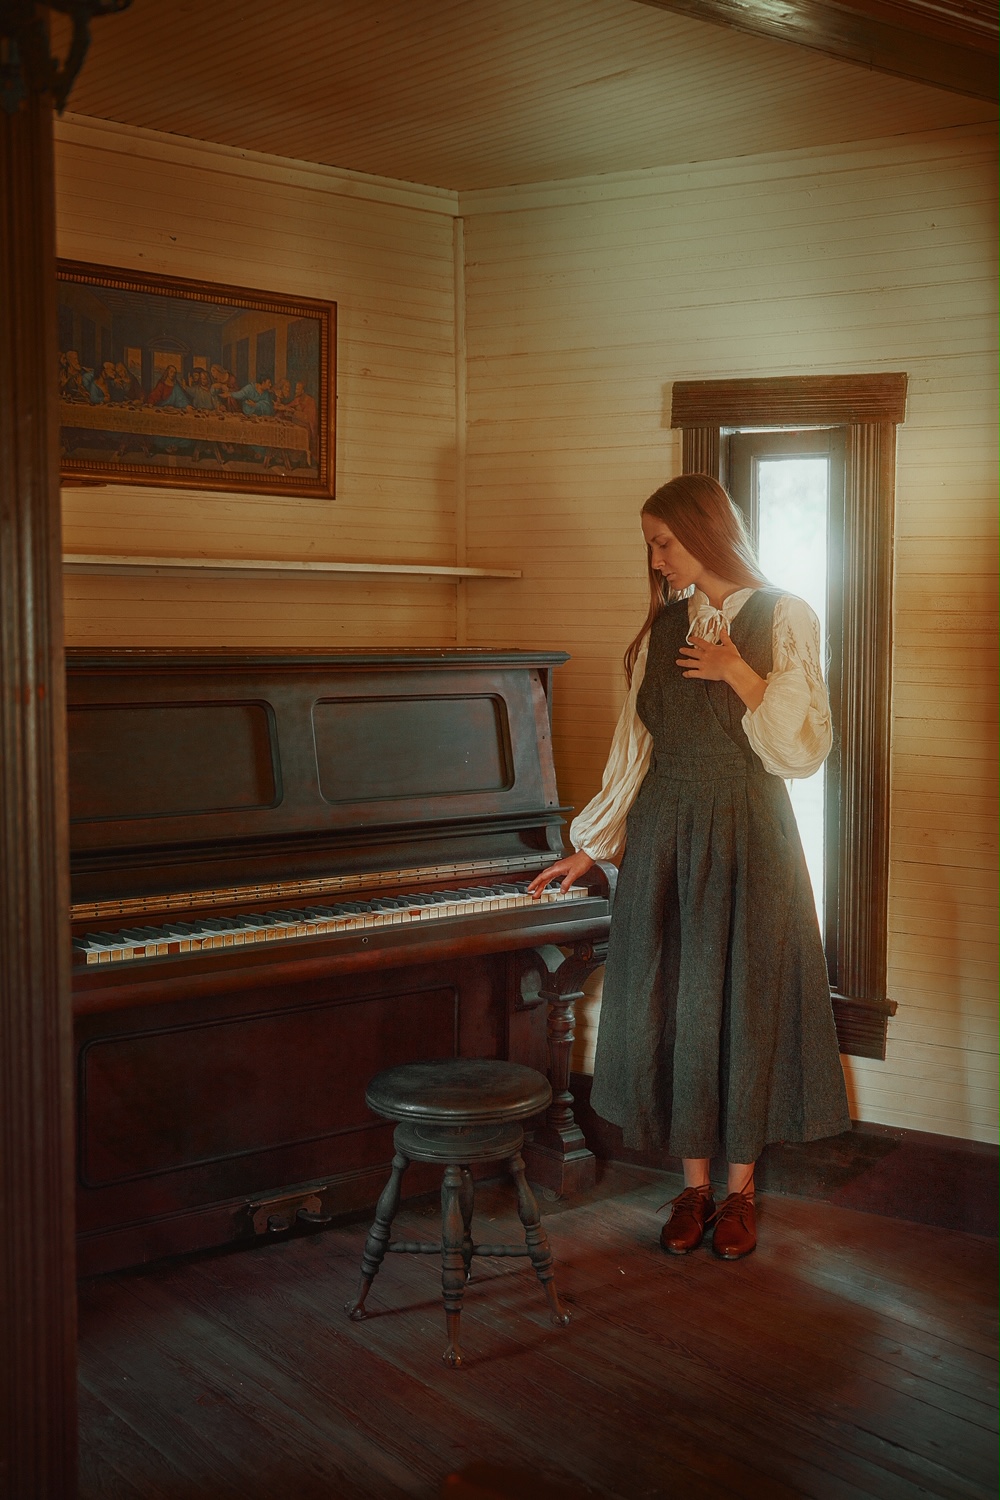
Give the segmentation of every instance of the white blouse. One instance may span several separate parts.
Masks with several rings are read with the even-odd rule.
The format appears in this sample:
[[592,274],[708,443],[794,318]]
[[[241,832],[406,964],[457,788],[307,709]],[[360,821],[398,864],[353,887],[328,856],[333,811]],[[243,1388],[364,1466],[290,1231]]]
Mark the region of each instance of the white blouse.
[[[832,745],[832,721],[820,660],[820,637],[817,616],[803,600],[783,593],[777,601],[773,618],[773,664],[761,704],[743,715],[742,725],[750,744],[769,773],[784,778],[810,777],[822,764]],[[614,735],[600,790],[570,825],[570,840],[574,848],[596,859],[614,858],[624,846],[626,818],[650,763],[652,738],[636,712],[636,699],[645,672],[648,634],[641,646],[630,687]],[[727,596],[720,609],[713,608],[706,595],[697,589],[688,601],[689,626],[688,639],[699,637],[715,643],[754,591],[745,588]]]

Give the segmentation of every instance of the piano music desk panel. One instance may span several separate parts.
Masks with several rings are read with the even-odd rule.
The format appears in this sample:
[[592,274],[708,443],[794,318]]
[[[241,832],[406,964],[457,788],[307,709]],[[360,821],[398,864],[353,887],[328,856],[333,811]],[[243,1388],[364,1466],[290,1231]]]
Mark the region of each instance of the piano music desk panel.
[[[599,870],[590,884],[531,901],[524,885],[560,851],[563,821],[551,758],[549,679],[562,654],[483,652],[262,654],[71,651],[68,675],[75,1013],[78,1098],[78,1234],[80,1269],[86,1274],[214,1244],[254,1240],[273,1215],[260,1205],[288,1199],[280,1223],[306,1203],[326,1217],[373,1203],[391,1156],[391,1129],[366,1111],[363,1089],[375,1072],[406,1060],[459,1056],[505,1057],[546,1068],[545,1014],[534,985],[521,983],[534,948],[603,938],[609,922],[609,893]],[[435,1186],[415,1171],[411,1191]]]

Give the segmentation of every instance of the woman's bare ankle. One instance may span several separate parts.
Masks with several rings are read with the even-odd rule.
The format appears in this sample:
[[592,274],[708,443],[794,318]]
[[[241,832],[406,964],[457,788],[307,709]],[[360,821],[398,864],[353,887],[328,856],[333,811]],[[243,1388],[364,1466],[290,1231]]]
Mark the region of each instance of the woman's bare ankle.
[[753,1203],[755,1196],[755,1188],[754,1177],[755,1163],[734,1164],[730,1163],[728,1168],[727,1179],[727,1195],[740,1194]]

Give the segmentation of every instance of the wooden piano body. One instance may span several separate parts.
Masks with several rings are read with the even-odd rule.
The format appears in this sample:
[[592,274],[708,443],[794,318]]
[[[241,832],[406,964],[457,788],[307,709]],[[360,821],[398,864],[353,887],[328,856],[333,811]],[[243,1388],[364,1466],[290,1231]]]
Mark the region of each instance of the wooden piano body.
[[[75,650],[68,655],[74,1027],[76,1048],[79,1269],[84,1275],[210,1245],[253,1240],[304,1212],[324,1218],[374,1202],[391,1156],[391,1128],[366,1111],[363,1088],[375,1072],[400,1061],[453,1055],[506,1057],[546,1069],[546,1018],[538,997],[553,946],[602,940],[608,930],[610,891],[599,868],[572,899],[530,903],[516,895],[455,899],[442,918],[428,910],[372,911],[378,899],[428,893],[428,901],[529,879],[563,849],[550,737],[550,680],[563,654],[512,652],[274,653]],[[278,926],[239,931],[247,912]],[[318,919],[351,901],[361,914]],[[430,1188],[414,1166],[412,1189]]]

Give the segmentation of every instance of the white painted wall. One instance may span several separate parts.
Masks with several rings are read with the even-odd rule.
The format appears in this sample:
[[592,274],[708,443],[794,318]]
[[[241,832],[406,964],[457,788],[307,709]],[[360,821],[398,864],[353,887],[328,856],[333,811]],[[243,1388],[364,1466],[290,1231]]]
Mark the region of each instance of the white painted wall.
[[[64,550],[79,553],[454,564],[456,411],[453,229],[456,195],[91,120],[69,117],[57,124],[57,238],[63,257],[334,301],[339,308],[337,499],[304,500],[135,486],[64,490]],[[456,591],[454,583],[390,577],[298,580],[71,577],[67,581],[67,639],[70,644],[325,646],[386,643],[435,644],[455,640]]]
[[[557,677],[555,735],[562,796],[579,806],[595,791],[623,689],[620,656],[646,609],[637,510],[648,492],[680,470],[679,442],[668,428],[671,381],[679,379],[906,370],[910,394],[898,462],[889,993],[898,1003],[884,1063],[851,1059],[845,1064],[856,1117],[975,1139],[996,1140],[996,652],[995,645],[996,419],[994,139],[988,130],[972,127],[818,153],[795,153],[461,197],[466,239],[468,386],[467,510],[470,563],[513,557],[526,576],[469,599],[469,642],[565,647],[574,659]],[[588,1066],[597,999],[584,1012],[576,1065]]]

